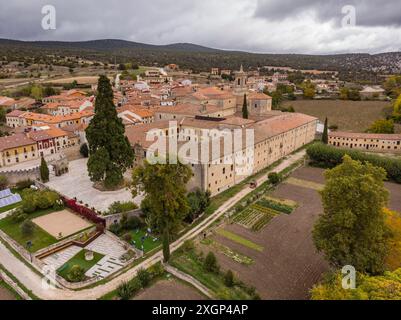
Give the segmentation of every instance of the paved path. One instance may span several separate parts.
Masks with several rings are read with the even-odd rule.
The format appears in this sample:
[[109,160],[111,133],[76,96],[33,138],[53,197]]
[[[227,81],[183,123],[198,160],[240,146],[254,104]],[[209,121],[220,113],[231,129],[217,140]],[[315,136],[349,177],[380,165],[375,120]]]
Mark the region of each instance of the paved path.
[[[142,268],[148,268],[162,260],[162,250],[143,262],[104,284],[97,286],[93,288],[76,291],[65,289],[48,289],[42,287],[42,278],[28,267],[21,261],[17,258],[0,242],[0,260],[5,268],[12,271],[13,275],[26,287],[30,290],[32,290],[34,294],[42,299],[49,300],[57,299],[60,300],[85,300],[96,299],[104,295],[117,288],[121,282],[130,280],[136,276],[138,270]],[[176,250],[186,241],[194,238],[199,235],[225,213],[229,209],[245,196],[254,190],[249,187],[246,187],[223,204],[214,213],[173,243],[171,245],[171,252]],[[305,154],[305,149],[290,156],[271,171],[279,172],[302,158]],[[256,181],[260,184],[267,180],[267,173]]]

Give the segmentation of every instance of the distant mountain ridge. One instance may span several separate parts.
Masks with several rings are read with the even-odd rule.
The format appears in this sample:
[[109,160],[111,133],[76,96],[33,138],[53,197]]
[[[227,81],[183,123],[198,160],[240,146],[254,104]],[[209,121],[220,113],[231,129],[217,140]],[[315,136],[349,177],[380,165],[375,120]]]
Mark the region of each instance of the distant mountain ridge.
[[190,43],[175,43],[164,45],[155,45],[117,39],[105,39],[81,41],[26,41],[6,39],[0,39],[0,44],[11,45],[30,45],[39,47],[54,48],[77,48],[95,50],[104,50],[108,51],[118,49],[136,49],[159,50],[166,50],[190,52],[220,52],[221,50],[207,47]]
[[232,51],[212,48],[190,43],[176,43],[164,45],[155,45],[116,39],[104,39],[72,42],[64,41],[25,41],[6,39],[0,39],[0,56],[10,56],[14,58],[35,57],[52,54],[63,55],[75,55],[84,57],[89,59],[112,62],[116,59],[118,63],[129,61],[139,63],[143,65],[157,65],[161,66],[171,63],[176,63],[182,67],[191,69],[195,72],[204,71],[210,71],[210,68],[215,67],[234,70],[239,68],[241,64],[248,69],[254,69],[265,66],[290,67],[296,69],[303,69],[310,70],[314,69],[336,71],[344,74],[369,73],[368,77],[375,77],[374,73],[401,73],[401,52],[382,53],[373,55],[364,53],[322,55],[294,54],[272,54],[252,53],[241,51]]

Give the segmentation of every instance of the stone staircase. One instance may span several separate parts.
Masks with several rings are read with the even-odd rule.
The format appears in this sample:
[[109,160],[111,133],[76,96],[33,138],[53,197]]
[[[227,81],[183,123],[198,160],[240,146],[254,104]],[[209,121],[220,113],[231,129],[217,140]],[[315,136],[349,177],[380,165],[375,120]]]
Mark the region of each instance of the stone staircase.
[[97,277],[100,279],[102,279],[119,270],[123,267],[124,267],[124,264],[120,262],[117,258],[110,256],[105,256],[95,265],[85,273],[86,276],[91,277]]
[[50,255],[43,259],[42,260],[45,264],[50,265],[57,269],[63,265],[79,252],[83,249],[82,248],[74,245],[71,245],[66,248]]

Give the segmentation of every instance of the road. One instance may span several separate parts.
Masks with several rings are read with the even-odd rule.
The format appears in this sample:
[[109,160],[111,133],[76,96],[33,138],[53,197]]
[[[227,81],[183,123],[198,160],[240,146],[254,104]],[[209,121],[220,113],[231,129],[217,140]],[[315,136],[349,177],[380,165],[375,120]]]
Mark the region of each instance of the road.
[[[129,281],[136,275],[138,270],[142,268],[148,268],[162,260],[162,251],[157,253],[143,262],[104,284],[97,286],[93,288],[76,291],[56,288],[50,289],[42,287],[42,277],[33,271],[17,258],[0,242],[0,260],[3,266],[13,274],[23,285],[34,293],[38,297],[45,300],[94,300],[114,290],[124,281]],[[172,253],[176,250],[187,240],[193,239],[199,235],[218,219],[229,209],[245,196],[254,190],[249,187],[245,187],[241,191],[220,206],[214,213],[173,243],[170,248]],[[306,154],[304,149],[290,156],[272,170],[270,171],[280,172],[289,166],[302,158]],[[258,185],[267,181],[267,173],[257,180]]]

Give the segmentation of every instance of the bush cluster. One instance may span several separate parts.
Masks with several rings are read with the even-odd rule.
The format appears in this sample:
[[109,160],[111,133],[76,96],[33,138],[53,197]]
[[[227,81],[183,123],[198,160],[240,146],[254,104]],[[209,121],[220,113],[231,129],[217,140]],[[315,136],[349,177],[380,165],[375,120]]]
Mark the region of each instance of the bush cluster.
[[363,162],[368,162],[375,166],[383,168],[387,173],[387,178],[397,183],[401,183],[401,159],[392,158],[379,155],[365,153],[360,151],[354,150],[342,149],[320,143],[316,143],[307,148],[307,153],[311,161],[311,165],[312,165],[324,168],[332,168],[342,163],[344,155],[348,154],[353,160],[357,160]]
[[56,192],[48,190],[38,190],[38,191],[31,189],[24,189],[22,192],[22,208],[23,212],[28,213],[28,214],[34,212],[39,209],[47,209],[53,207],[61,206],[60,196]]
[[159,263],[147,269],[140,269],[138,272],[136,277],[129,281],[121,283],[117,289],[117,296],[122,300],[129,300],[143,288],[145,288],[149,286],[152,280],[162,276],[165,272],[163,266]]

